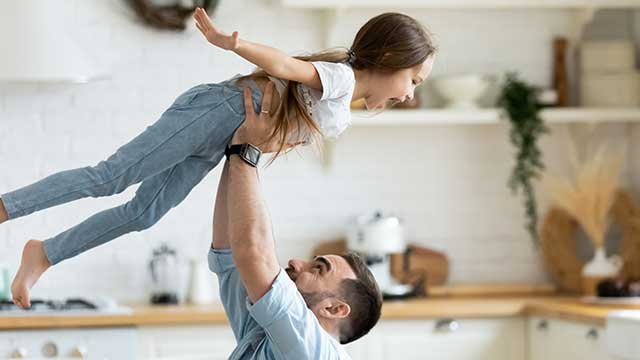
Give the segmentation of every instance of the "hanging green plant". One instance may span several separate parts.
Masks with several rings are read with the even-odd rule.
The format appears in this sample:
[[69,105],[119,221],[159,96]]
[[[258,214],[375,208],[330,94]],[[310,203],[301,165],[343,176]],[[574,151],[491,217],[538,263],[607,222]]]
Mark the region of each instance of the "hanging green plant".
[[542,159],[542,154],[538,146],[538,141],[541,136],[549,132],[540,116],[541,107],[537,101],[538,89],[518,79],[517,73],[508,73],[499,98],[499,104],[504,110],[510,123],[509,137],[511,142],[516,148],[515,164],[508,180],[508,185],[514,194],[522,192],[526,218],[526,228],[530,235],[533,242],[537,244],[537,223],[538,217],[533,180],[539,178],[541,171],[545,168]]

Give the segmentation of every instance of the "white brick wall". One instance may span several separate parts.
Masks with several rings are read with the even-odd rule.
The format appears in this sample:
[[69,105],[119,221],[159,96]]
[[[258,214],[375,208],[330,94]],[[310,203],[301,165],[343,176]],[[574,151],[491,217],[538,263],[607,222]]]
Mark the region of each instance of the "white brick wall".
[[[302,150],[302,156],[291,155],[262,172],[265,193],[273,216],[279,258],[304,257],[318,242],[339,237],[351,216],[375,209],[392,211],[404,216],[412,241],[446,251],[452,262],[451,282],[514,281],[544,281],[546,277],[524,229],[520,200],[512,197],[505,184],[513,159],[504,126],[428,126],[423,127],[351,128],[336,145],[335,162],[329,171],[325,173],[315,155]],[[118,1],[75,1],[66,2],[72,16],[68,20],[73,36],[110,69],[111,79],[80,86],[0,86],[0,193],[22,186],[57,171],[97,163],[153,122],[180,92],[197,83],[219,81],[252,68],[247,62],[207,46],[193,27],[181,34],[159,32],[134,23],[128,10]],[[193,191],[188,199],[147,232],[130,234],[64,263],[47,272],[34,291],[34,296],[108,295],[125,300],[145,299],[146,260],[152,248],[162,241],[170,241],[186,257],[204,257],[210,240],[213,203],[219,172],[218,168]],[[549,85],[550,39],[555,34],[573,34],[571,13],[560,11],[414,11],[410,13],[423,20],[438,35],[441,51],[434,73],[482,72],[499,73],[517,68],[528,79],[542,85]],[[276,1],[223,1],[214,18],[223,30],[237,30],[246,38],[277,46],[289,52],[320,50],[322,18],[311,12],[281,9]],[[79,222],[95,212],[117,205],[133,197],[134,187],[115,197],[81,200],[0,225],[0,260],[17,267],[22,245],[29,238],[46,239]],[[358,26],[378,11],[348,11],[338,24],[336,45],[348,45]],[[559,134],[545,140],[544,148],[554,159],[554,166],[562,167],[562,144],[566,138]],[[613,138],[626,141],[625,126],[611,128]],[[631,173],[640,172],[640,166],[633,164]]]

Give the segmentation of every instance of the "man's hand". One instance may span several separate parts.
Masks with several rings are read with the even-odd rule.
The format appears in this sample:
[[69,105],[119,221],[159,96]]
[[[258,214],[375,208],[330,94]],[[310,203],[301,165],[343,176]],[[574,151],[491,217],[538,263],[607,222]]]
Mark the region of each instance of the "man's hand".
[[236,50],[239,45],[238,32],[236,31],[229,35],[220,31],[213,23],[203,8],[197,8],[194,14],[194,18],[196,22],[196,26],[205,37],[207,41],[216,46],[226,50]]
[[261,107],[261,111],[258,115],[253,108],[253,101],[250,88],[244,88],[245,121],[235,133],[232,139],[232,144],[240,144],[249,143],[255,145],[264,153],[276,152],[279,148],[278,139],[272,139],[268,141],[272,134],[275,124],[269,113],[274,86],[273,82],[268,82],[264,92]]

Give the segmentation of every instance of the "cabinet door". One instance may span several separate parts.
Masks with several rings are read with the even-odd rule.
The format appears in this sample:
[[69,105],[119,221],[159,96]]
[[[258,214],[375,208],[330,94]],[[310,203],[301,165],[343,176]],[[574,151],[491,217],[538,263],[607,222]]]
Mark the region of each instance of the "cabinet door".
[[367,340],[367,351],[364,357],[354,359],[380,360],[395,359],[411,360],[434,359],[463,360],[513,360],[524,359],[525,355],[524,341],[525,337],[525,324],[522,318],[506,318],[504,319],[450,319],[415,321],[381,321],[372,331]]
[[593,326],[567,321],[542,319],[544,318],[533,317],[529,319],[528,328],[528,338],[529,360],[607,360],[612,358],[607,352],[605,347],[604,334],[605,329],[603,327]]
[[227,359],[236,346],[236,342],[230,327],[226,325],[218,326],[191,326],[155,327],[139,327],[139,335],[141,347],[141,358],[146,359],[166,360],[191,359],[195,360],[202,359]]

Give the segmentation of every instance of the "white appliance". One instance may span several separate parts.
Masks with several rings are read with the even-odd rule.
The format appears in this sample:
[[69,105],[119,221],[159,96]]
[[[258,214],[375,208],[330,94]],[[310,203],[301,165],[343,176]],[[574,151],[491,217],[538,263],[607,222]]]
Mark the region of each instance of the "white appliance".
[[347,235],[347,246],[349,250],[354,251],[362,255],[374,276],[385,298],[394,298],[410,296],[414,293],[413,285],[400,284],[392,277],[390,267],[390,255],[396,253],[405,253],[407,246],[405,231],[400,218],[392,216],[384,216],[380,211],[370,215],[360,216],[349,228]]
[[117,305],[112,299],[105,298],[94,300],[90,300],[79,298],[71,298],[63,300],[50,300],[32,299],[30,309],[22,309],[18,307],[10,300],[0,300],[0,317],[50,316],[91,316],[108,315],[131,314],[133,309]]

